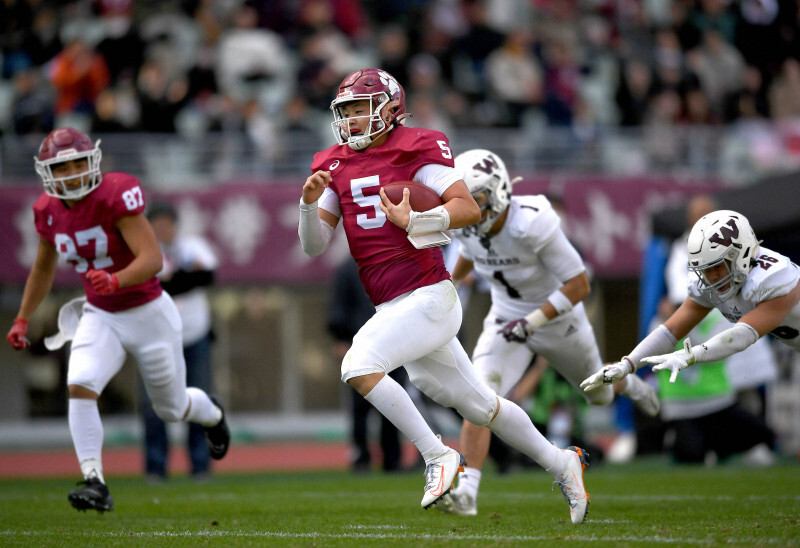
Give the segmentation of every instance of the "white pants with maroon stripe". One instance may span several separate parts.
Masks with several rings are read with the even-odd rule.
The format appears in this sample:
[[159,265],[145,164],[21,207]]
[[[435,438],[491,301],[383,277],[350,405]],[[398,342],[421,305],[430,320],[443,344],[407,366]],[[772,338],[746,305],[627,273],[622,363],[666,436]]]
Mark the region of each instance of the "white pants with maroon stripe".
[[161,296],[144,305],[123,311],[108,312],[86,303],[74,338],[72,342],[67,379],[69,385],[75,384],[100,394],[124,364],[127,352],[135,358],[142,378],[156,413],[165,421],[173,422],[181,420],[189,405],[189,398],[186,391],[186,369],[183,352],[180,315],[170,296],[164,292]]
[[455,408],[464,418],[480,426],[487,425],[494,415],[497,403],[496,394],[477,376],[467,355],[456,336],[461,324],[462,310],[455,288],[450,281],[444,281],[417,289],[378,306],[375,315],[366,322],[353,339],[353,344],[342,363],[342,380],[346,382],[352,378],[373,373],[388,373],[399,367],[405,366],[411,382],[425,394],[441,405]]

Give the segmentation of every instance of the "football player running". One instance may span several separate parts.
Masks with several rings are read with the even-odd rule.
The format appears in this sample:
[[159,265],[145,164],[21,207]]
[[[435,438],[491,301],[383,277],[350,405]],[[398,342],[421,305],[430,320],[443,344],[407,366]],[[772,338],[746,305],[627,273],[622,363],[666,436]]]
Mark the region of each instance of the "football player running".
[[[605,384],[617,382],[645,365],[652,365],[652,371],[670,370],[670,382],[674,382],[680,371],[698,362],[711,362],[724,359],[748,347],[768,333],[795,351],[800,350],[800,267],[785,256],[760,245],[747,218],[738,212],[727,210],[717,210],[702,217],[694,225],[687,239],[688,269],[697,276],[689,279],[687,298],[671,316],[642,340],[627,356],[587,378],[581,385],[586,390],[593,390]],[[713,308],[717,308],[734,325],[701,344],[694,346],[685,338],[683,350],[673,351],[678,341],[684,338]]]
[[[534,355],[539,354],[577,389],[587,375],[603,367],[595,336],[581,301],[589,295],[590,285],[583,261],[560,227],[560,219],[546,197],[541,195],[512,196],[512,185],[520,179],[511,181],[502,158],[488,150],[474,148],[455,157],[455,167],[482,211],[481,222],[454,233],[462,247],[451,277],[456,284],[474,271],[490,283],[492,304],[475,347],[472,358],[478,375],[498,394],[508,394],[525,373]],[[442,511],[462,515],[476,515],[481,469],[488,454],[491,432],[465,419],[462,426],[460,446],[468,464],[457,485],[439,506]],[[617,385],[600,387],[585,394],[587,400],[594,405],[607,405],[613,401],[615,391],[631,398],[642,411],[651,416],[658,414],[659,404],[655,391],[638,377],[632,376]]]
[[[453,164],[453,157],[447,137],[439,131],[405,127],[405,93],[393,76],[379,69],[362,69],[345,77],[331,106],[334,117],[332,125],[338,144],[316,154],[300,200],[299,236],[306,254],[317,256],[328,247],[334,229],[342,221],[351,253],[359,267],[359,276],[377,311],[358,332],[342,363],[342,380],[351,385],[413,442],[426,462],[423,508],[429,508],[448,492],[464,463],[462,456],[435,435],[403,388],[386,373],[405,366],[411,382],[440,405],[455,408],[467,420],[489,428],[510,445],[532,458],[555,477],[567,494],[573,523],[583,522],[588,501],[583,482],[584,455],[580,449],[561,450],[551,445],[536,429],[527,414],[515,404],[499,396],[475,375],[468,357],[456,337],[461,321],[461,306],[438,246],[449,241],[442,231],[467,226],[479,221],[480,210]],[[397,206],[387,199],[382,186],[392,181],[414,180],[431,187],[445,203],[424,213],[411,210],[407,193]]]
[[101,149],[86,134],[71,128],[58,128],[43,139],[34,166],[44,185],[44,192],[33,205],[35,226],[39,235],[38,252],[26,282],[20,308],[6,339],[17,351],[31,346],[26,333],[29,319],[52,287],[59,257],[73,265],[83,282],[86,298],[68,302],[59,313],[59,333],[44,342],[52,350],[72,339],[67,378],[69,399],[68,423],[84,481],[67,495],[70,504],[78,510],[96,509],[100,513],[113,510],[114,504],[104,478],[102,459],[103,428],[96,400],[123,365],[128,352],[137,360],[139,371],[158,417],[166,421],[190,421],[204,425],[211,458],[221,459],[228,450],[230,435],[221,403],[198,388],[187,387],[179,313],[171,298],[162,289],[156,275],[162,267],[162,255],[153,231],[143,213],[145,205],[142,189],[136,177],[121,172],[100,174]]

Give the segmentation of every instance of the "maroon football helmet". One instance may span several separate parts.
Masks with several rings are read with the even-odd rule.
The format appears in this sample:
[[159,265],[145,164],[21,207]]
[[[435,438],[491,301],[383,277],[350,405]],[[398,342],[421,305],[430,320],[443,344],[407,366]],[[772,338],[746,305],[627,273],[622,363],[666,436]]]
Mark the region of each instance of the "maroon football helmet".
[[[84,133],[75,129],[67,127],[54,130],[43,140],[39,150],[38,157],[34,157],[36,171],[43,181],[45,191],[48,195],[62,199],[78,199],[88,194],[99,185],[102,177],[100,170],[101,151],[99,147],[100,139],[95,143]],[[52,171],[53,166],[64,162],[86,158],[87,170],[83,173],[66,177],[56,178]],[[72,182],[79,178],[81,182],[79,187],[66,182]]]
[[[394,77],[384,70],[369,68],[356,71],[348,75],[341,83],[336,97],[332,102],[330,107],[334,115],[333,131],[339,145],[347,143],[353,150],[363,150],[381,135],[389,131],[396,125],[401,124],[406,115],[405,94],[403,89]],[[345,103],[361,100],[370,100],[369,117],[370,122],[364,134],[351,135],[348,123],[340,108]],[[383,112],[388,105],[387,111]]]

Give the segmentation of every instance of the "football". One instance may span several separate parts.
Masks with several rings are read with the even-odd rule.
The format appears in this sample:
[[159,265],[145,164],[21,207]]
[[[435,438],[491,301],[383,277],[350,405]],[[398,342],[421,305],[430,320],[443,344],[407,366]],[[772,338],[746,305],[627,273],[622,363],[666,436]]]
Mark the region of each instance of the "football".
[[410,192],[409,202],[413,211],[421,212],[429,210],[443,204],[443,202],[438,194],[430,188],[420,183],[413,181],[394,181],[383,186],[385,192],[390,201],[394,204],[398,204],[402,201],[404,188],[408,188]]

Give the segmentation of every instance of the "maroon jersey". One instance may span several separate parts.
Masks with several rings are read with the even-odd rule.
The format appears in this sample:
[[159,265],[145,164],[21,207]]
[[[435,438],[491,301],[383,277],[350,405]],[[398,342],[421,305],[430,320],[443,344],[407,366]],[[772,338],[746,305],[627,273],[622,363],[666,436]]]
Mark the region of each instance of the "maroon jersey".
[[105,270],[112,273],[121,270],[134,260],[134,255],[115,226],[116,221],[122,217],[142,213],[144,209],[144,197],[138,181],[135,177],[122,173],[108,173],[103,176],[102,183],[94,190],[68,208],[63,201],[43,193],[33,205],[36,230],[43,239],[54,245],[60,256],[75,267],[82,279],[88,302],[104,310],[112,312],[129,309],[146,303],[158,297],[163,292],[156,276],[140,284],[120,289],[109,295],[99,295],[84,274],[90,269]]
[[312,166],[312,173],[321,170],[331,171],[330,189],[339,196],[342,221],[351,253],[359,267],[359,276],[373,304],[378,305],[409,291],[450,278],[440,248],[417,249],[408,241],[406,232],[389,221],[380,208],[379,187],[394,181],[410,180],[421,167],[428,164],[438,164],[454,167],[453,157],[446,136],[438,131],[400,126],[389,132],[387,141],[378,147],[358,152],[345,145],[335,145],[316,154]]

